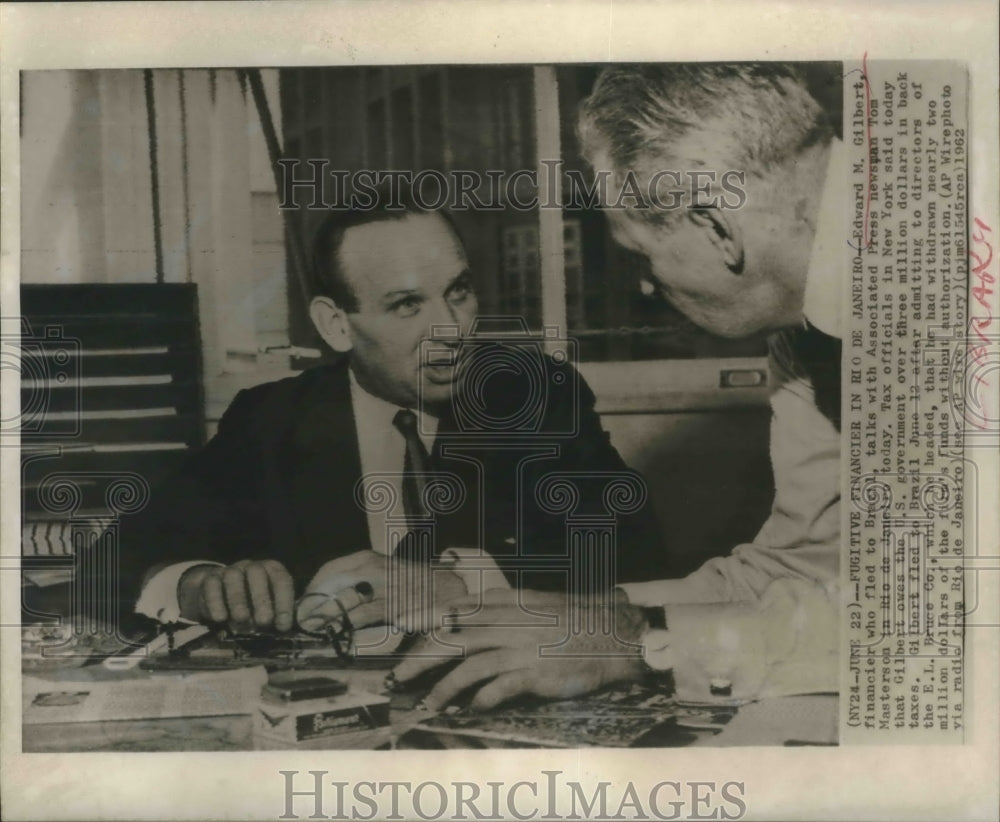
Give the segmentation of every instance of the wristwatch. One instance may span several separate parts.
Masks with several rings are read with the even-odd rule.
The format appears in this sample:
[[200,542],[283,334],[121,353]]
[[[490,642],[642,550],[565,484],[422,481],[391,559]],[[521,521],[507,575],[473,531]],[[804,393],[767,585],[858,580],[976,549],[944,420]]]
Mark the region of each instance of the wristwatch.
[[[672,672],[678,661],[677,648],[671,649],[671,635],[667,627],[665,607],[642,607],[642,611],[648,626],[640,638],[643,649],[644,660],[651,680],[656,679],[662,680],[665,674]],[[733,691],[733,684],[730,678],[723,676],[711,677],[708,683],[709,689],[708,694],[700,699],[710,700],[714,698],[730,699]],[[682,656],[680,661],[682,665],[690,666],[690,661],[685,662]]]

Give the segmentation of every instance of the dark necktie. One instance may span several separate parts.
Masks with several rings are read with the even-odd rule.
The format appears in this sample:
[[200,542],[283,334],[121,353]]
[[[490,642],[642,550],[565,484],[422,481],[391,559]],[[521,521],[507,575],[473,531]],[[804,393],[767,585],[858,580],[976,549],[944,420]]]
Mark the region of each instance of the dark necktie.
[[801,362],[813,385],[817,407],[829,419],[839,432],[841,419],[841,341],[822,332],[814,326],[808,324],[799,334],[796,347]]
[[392,422],[403,435],[406,445],[402,489],[405,514],[408,522],[412,524],[415,519],[423,519],[429,515],[424,502],[424,493],[428,480],[428,475],[432,470],[430,457],[419,435],[417,428],[417,417],[413,412],[404,409],[397,412]]
[[841,340],[824,333],[808,322],[803,327],[782,331],[772,338],[772,352],[784,363],[784,367],[796,376],[808,378],[812,384],[817,408],[840,430],[841,368]]

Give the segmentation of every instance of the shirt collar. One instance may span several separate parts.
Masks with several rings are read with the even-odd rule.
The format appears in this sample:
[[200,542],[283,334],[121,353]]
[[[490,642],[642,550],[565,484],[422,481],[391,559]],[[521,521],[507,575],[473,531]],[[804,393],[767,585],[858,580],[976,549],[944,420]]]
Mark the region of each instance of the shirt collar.
[[803,308],[805,318],[815,327],[826,334],[838,338],[843,336],[844,279],[846,272],[844,242],[847,236],[844,226],[844,211],[846,180],[843,143],[835,138],[831,143],[825,180],[817,220],[816,232],[812,246],[806,280]]
[[[368,431],[398,431],[393,422],[395,415],[403,407],[389,402],[369,392],[358,383],[354,370],[348,367],[352,404],[356,420]],[[426,448],[430,451],[437,431],[438,421],[436,417],[410,408],[419,417],[418,432]]]

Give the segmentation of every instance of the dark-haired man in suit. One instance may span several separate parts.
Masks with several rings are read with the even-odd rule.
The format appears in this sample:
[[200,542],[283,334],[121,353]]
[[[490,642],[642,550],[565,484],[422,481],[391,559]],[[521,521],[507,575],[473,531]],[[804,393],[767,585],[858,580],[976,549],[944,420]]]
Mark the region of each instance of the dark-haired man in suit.
[[[331,213],[318,234],[311,319],[326,345],[343,355],[337,363],[241,392],[221,419],[217,434],[155,498],[149,508],[123,529],[122,597],[127,606],[141,590],[135,610],[162,622],[187,621],[229,624],[237,629],[292,629],[296,598],[325,562],[338,557],[374,579],[395,547],[387,517],[427,518],[419,497],[436,471],[459,483],[462,500],[435,517],[434,552],[457,547],[485,549],[503,565],[502,580],[495,571],[484,583],[569,590],[568,574],[518,569],[518,558],[566,553],[566,518],[545,510],[535,495],[540,479],[553,471],[581,475],[582,510],[601,505],[600,491],[588,491],[585,474],[597,478],[628,472],[599,423],[592,394],[570,365],[539,354],[545,404],[522,430],[480,431],[477,438],[464,429],[455,403],[485,403],[488,419],[510,420],[534,389],[501,362],[474,398],[464,398],[454,353],[465,343],[478,307],[464,247],[446,215],[421,209],[404,197],[401,209],[389,208],[385,197],[374,208]],[[605,584],[643,579],[668,567],[653,514],[646,503],[618,517],[620,551]],[[452,330],[437,344],[437,360],[423,355],[433,327]],[[363,503],[385,494],[399,502],[391,512]],[[468,591],[443,576],[441,598]]]

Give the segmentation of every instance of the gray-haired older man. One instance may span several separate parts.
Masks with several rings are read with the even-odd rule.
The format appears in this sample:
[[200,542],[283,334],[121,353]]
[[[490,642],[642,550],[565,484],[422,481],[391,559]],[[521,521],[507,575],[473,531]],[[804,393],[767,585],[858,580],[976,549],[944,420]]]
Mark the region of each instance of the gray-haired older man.
[[[604,209],[617,242],[649,258],[653,287],[702,328],[728,338],[769,331],[776,378],[770,446],[775,479],[773,511],[754,541],[708,562],[687,578],[621,585],[621,601],[607,617],[608,632],[566,631],[588,604],[573,602],[562,626],[503,632],[485,627],[461,629],[468,657],[431,692],[430,703],[443,704],[465,689],[480,687],[473,704],[486,708],[523,692],[562,697],[671,668],[678,691],[693,698],[721,694],[735,697],[837,689],[837,590],[839,571],[839,406],[841,251],[846,235],[840,220],[841,144],[797,67],[780,64],[614,66],[603,70],[580,112],[579,133],[587,159],[610,183]],[[702,188],[679,201],[667,188],[694,170]],[[513,619],[517,604],[495,603],[492,615],[477,614],[477,624]],[[396,676],[406,680],[436,663],[413,656],[400,666]],[[745,196],[734,200],[720,185],[740,179]],[[625,187],[641,196],[620,196]]]

